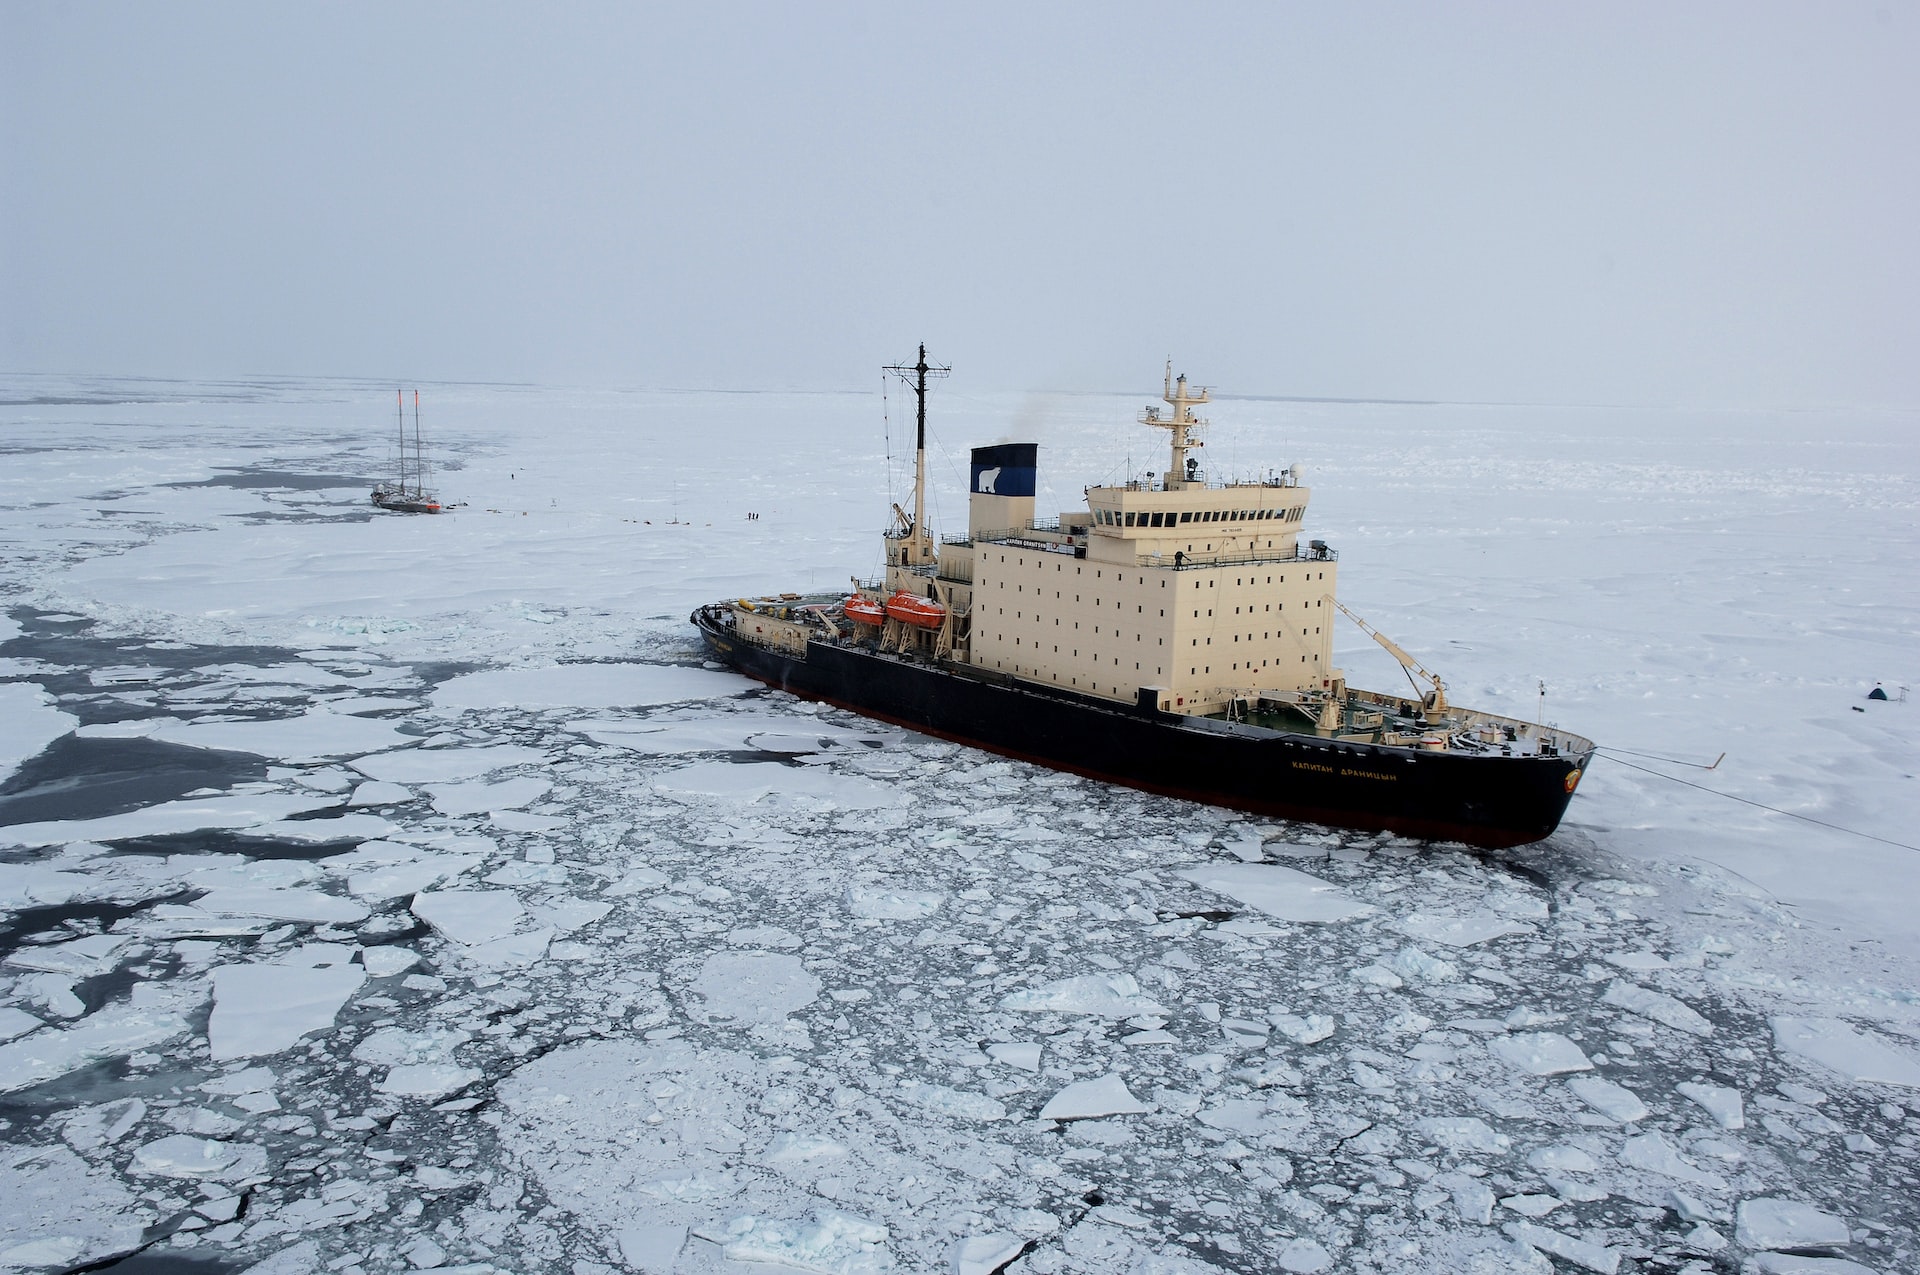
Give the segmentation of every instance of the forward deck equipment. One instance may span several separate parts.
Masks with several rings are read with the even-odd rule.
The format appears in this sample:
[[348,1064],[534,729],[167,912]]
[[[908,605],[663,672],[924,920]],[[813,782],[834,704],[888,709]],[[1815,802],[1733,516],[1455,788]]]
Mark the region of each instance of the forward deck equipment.
[[[1146,407],[1139,422],[1170,436],[1167,472],[1086,490],[1087,507],[1036,519],[1037,444],[1017,442],[973,449],[967,533],[934,540],[925,518],[926,378],[946,371],[927,362],[924,345],[908,374],[919,402],[914,503],[884,535],[885,574],[846,593],[733,600],[706,605],[692,615],[714,659],[785,691],[986,750],[1146,791],[1279,817],[1499,848],[1538,840],[1554,832],[1595,749],[1591,741],[1556,728],[1453,706],[1439,677],[1335,600],[1338,553],[1321,540],[1300,541],[1310,493],[1297,466],[1260,482],[1211,483],[1194,455],[1205,422],[1193,413],[1210,395],[1167,370],[1162,407]],[[1411,694],[1352,689],[1331,662],[1334,614],[1345,613],[1403,665]]]

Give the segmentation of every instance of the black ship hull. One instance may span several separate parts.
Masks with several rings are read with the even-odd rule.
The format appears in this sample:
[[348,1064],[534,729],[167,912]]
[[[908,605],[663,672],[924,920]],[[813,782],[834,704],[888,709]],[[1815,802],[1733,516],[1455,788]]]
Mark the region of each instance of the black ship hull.
[[1459,753],[1336,741],[1318,736],[1238,729],[1228,724],[1122,705],[857,646],[818,641],[808,643],[805,657],[739,638],[716,605],[691,616],[716,661],[781,690],[995,753],[1150,792],[1287,819],[1497,848],[1541,840],[1557,829],[1588,755],[1528,756]]

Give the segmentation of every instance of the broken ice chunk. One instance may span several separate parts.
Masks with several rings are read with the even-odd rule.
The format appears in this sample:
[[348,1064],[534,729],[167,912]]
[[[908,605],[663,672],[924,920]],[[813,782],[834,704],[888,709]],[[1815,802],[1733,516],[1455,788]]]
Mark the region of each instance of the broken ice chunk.
[[1872,1034],[1861,1032],[1839,1019],[1780,1016],[1772,1020],[1776,1046],[1806,1058],[1855,1081],[1920,1088],[1920,1059]]
[[1400,975],[1376,963],[1351,970],[1350,977],[1355,981],[1365,985],[1374,986],[1392,990],[1400,988],[1404,985]]
[[1303,872],[1275,865],[1236,862],[1212,864],[1181,870],[1178,874],[1202,888],[1225,895],[1276,918],[1289,921],[1326,923],[1342,921],[1375,912],[1374,908],[1351,897],[1332,884]]
[[1116,973],[1072,977],[1011,993],[1001,999],[998,1008],[1015,1011],[1068,1013],[1118,1018],[1167,1013],[1164,1007],[1141,993],[1137,982],[1131,974]]
[[1397,922],[1394,927],[1411,938],[1458,947],[1474,946],[1508,935],[1535,933],[1533,926],[1505,917],[1488,915],[1474,916],[1445,916],[1414,912]]
[[377,946],[362,949],[362,963],[370,977],[387,977],[403,973],[417,965],[421,961],[420,955],[408,949],[396,946]]
[[1735,1089],[1696,1082],[1682,1082],[1676,1086],[1676,1091],[1706,1109],[1722,1129],[1735,1130],[1745,1128],[1742,1093]]
[[815,1002],[823,986],[819,978],[807,971],[800,958],[791,954],[748,950],[717,952],[707,958],[690,990],[702,1000],[701,1010],[709,1021],[729,1021],[741,1024],[782,1022],[792,1012]]
[[511,936],[525,914],[517,894],[509,890],[443,890],[416,894],[410,910],[444,937],[464,945],[476,945]]
[[1039,1118],[1045,1120],[1083,1120],[1115,1115],[1144,1113],[1150,1109],[1131,1094],[1122,1078],[1116,1074],[1109,1074],[1101,1077],[1069,1084],[1048,1101],[1039,1114]]
[[731,1261],[776,1263],[823,1275],[854,1275],[858,1272],[883,1269],[891,1264],[884,1248],[889,1232],[885,1226],[848,1213],[827,1209],[815,1209],[812,1224],[748,1215],[736,1218],[727,1225],[724,1256]]
[[1416,946],[1409,945],[1402,948],[1392,959],[1391,968],[1403,977],[1417,979],[1427,982],[1454,982],[1460,979],[1460,969],[1451,962],[1431,956]]
[[1526,1246],[1565,1260],[1602,1275],[1617,1275],[1621,1256],[1616,1250],[1575,1238],[1561,1232],[1529,1223],[1508,1223],[1501,1228],[1514,1240]]
[[1692,1009],[1674,997],[1621,980],[1613,980],[1603,996],[1603,1002],[1679,1030],[1703,1037],[1713,1034],[1712,1024]]
[[1592,1070],[1592,1063],[1572,1040],[1562,1034],[1549,1032],[1516,1033],[1488,1041],[1488,1048],[1494,1055],[1515,1068],[1540,1077],[1572,1072]]
[[1270,1020],[1278,1031],[1296,1044],[1310,1045],[1331,1037],[1338,1026],[1332,1017],[1319,1014],[1296,1015],[1288,1013],[1270,1015]]
[[1802,1202],[1776,1197],[1761,1197],[1740,1201],[1736,1214],[1736,1241],[1743,1247],[1774,1250],[1842,1246],[1851,1242],[1850,1228],[1844,1220]]
[[849,886],[845,894],[845,901],[849,910],[856,916],[867,919],[890,920],[917,920],[929,917],[939,910],[947,897],[942,892],[860,886]]
[[989,1043],[985,1052],[992,1058],[1008,1065],[1031,1071],[1039,1071],[1042,1047],[1036,1042]]
[[1618,1153],[1620,1161],[1624,1164],[1680,1181],[1693,1183],[1717,1194],[1725,1195],[1730,1189],[1725,1179],[1692,1163],[1660,1132],[1650,1132],[1627,1139]]
[[174,1178],[216,1178],[239,1179],[257,1176],[265,1171],[266,1149],[253,1144],[235,1143],[174,1133],[138,1148],[134,1154],[133,1168],[138,1172]]
[[86,1269],[139,1248],[144,1224],[135,1211],[137,1201],[112,1174],[95,1169],[64,1146],[0,1148],[0,1199],[6,1206],[0,1225],[0,1265],[11,1271],[26,1268]]
[[995,1121],[1005,1118],[1006,1110],[1003,1104],[984,1095],[924,1082],[912,1081],[903,1083],[902,1095],[910,1102],[934,1113],[979,1121]]
[[376,1088],[380,1093],[435,1102],[461,1090],[479,1080],[482,1074],[479,1070],[447,1063],[418,1063],[394,1066]]
[[1613,1082],[1597,1076],[1576,1076],[1568,1081],[1569,1088],[1585,1103],[1617,1123],[1629,1124],[1645,1119],[1650,1112],[1641,1100],[1629,1090]]
[[688,1231],[685,1226],[661,1224],[634,1224],[621,1228],[616,1237],[622,1262],[645,1275],[669,1275],[687,1239]]
[[1511,1145],[1509,1138],[1492,1130],[1484,1121],[1476,1117],[1433,1117],[1415,1121],[1415,1130],[1429,1141],[1448,1150],[1459,1152],[1505,1152]]
[[309,944],[270,962],[222,966],[213,970],[214,1003],[208,1025],[211,1058],[216,1062],[280,1052],[309,1033],[329,1028],[339,1010],[365,980],[365,969],[349,961],[354,949],[335,944]]
[[950,1253],[950,1264],[952,1275],[992,1275],[1006,1266],[1025,1249],[1027,1241],[1012,1232],[994,1232],[986,1234],[964,1236],[956,1241]]

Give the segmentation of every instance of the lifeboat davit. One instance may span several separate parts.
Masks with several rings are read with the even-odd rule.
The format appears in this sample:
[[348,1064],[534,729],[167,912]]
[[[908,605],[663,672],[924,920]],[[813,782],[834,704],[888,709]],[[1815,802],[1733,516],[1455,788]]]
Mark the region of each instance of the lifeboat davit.
[[877,627],[885,623],[886,611],[880,602],[862,594],[855,594],[844,601],[841,607],[848,618],[857,622]]
[[946,611],[944,606],[928,598],[902,591],[890,597],[885,605],[886,614],[893,618],[911,626],[929,629],[938,629],[945,619]]

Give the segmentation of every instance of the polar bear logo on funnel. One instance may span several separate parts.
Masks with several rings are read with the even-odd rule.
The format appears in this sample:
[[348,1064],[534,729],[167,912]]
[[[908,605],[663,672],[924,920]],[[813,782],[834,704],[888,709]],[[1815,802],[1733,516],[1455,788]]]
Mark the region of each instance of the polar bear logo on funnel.
[[980,470],[977,491],[981,494],[996,494],[995,486],[1003,467]]

